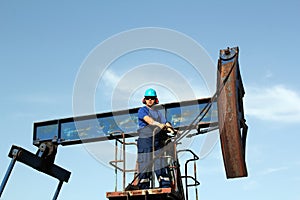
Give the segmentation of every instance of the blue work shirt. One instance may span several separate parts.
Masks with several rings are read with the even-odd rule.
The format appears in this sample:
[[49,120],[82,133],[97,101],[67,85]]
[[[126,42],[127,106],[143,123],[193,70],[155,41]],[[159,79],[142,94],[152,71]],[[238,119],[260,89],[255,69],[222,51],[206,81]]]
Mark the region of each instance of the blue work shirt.
[[138,111],[138,122],[139,128],[143,128],[149,124],[143,119],[145,116],[149,116],[150,117],[155,121],[165,124],[167,122],[165,118],[161,113],[159,110],[151,109],[146,106],[142,106]]

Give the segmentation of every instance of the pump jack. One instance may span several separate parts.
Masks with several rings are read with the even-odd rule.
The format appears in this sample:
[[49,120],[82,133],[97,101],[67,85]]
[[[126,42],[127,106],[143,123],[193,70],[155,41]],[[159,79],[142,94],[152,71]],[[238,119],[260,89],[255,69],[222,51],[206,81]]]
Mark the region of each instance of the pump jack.
[[[123,172],[123,187],[122,191],[117,191],[117,185],[114,192],[106,192],[106,197],[110,200],[121,200],[125,199],[140,200],[144,199],[151,200],[188,200],[189,196],[189,187],[196,187],[196,199],[198,199],[197,192],[197,187],[201,183],[197,180],[196,173],[196,162],[199,158],[191,149],[177,149],[178,142],[183,138],[207,133],[214,130],[219,129],[225,171],[228,178],[246,177],[248,174],[245,160],[246,154],[245,154],[247,131],[248,128],[244,117],[243,102],[243,98],[245,93],[239,68],[238,58],[239,50],[237,47],[220,50],[218,65],[217,91],[211,98],[207,98],[159,105],[159,109],[164,111],[167,120],[171,122],[173,126],[178,133],[175,137],[168,138],[168,150],[162,156],[168,161],[173,185],[171,188],[155,188],[153,179],[151,189],[143,190],[125,190],[125,177],[127,172],[133,172],[137,173],[135,169],[130,170],[125,168],[126,156],[125,151],[126,145],[135,145],[135,142],[126,142],[127,139],[136,137],[137,124],[136,121],[138,108],[115,112],[105,113],[60,119],[34,123],[33,144],[38,147],[36,155],[20,147],[13,145],[8,156],[12,159],[1,185],[0,192],[1,196],[16,161],[22,162],[26,165],[55,178],[59,181],[53,200],[57,199],[61,188],[64,182],[68,181],[72,173],[54,164],[58,146],[73,145],[82,143],[115,140],[116,150],[117,155],[118,144],[122,146],[123,158],[118,160],[117,156],[109,163],[116,169],[114,170]],[[180,170],[180,163],[177,155],[183,152],[189,152],[193,157],[185,162],[183,176]],[[194,175],[188,175],[188,167],[190,162],[194,162]],[[125,124],[118,123],[125,120]],[[121,162],[124,167],[119,167]]]

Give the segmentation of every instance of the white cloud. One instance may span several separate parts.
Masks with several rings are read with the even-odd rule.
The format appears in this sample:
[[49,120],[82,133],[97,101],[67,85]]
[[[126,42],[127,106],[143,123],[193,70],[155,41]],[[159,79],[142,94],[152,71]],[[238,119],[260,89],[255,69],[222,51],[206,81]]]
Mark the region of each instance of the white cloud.
[[261,173],[264,175],[266,175],[282,171],[288,170],[288,168],[286,167],[279,167],[275,168],[268,168],[264,171]]
[[259,87],[253,88],[254,87],[246,88],[245,105],[245,112],[247,115],[256,117],[262,120],[276,121],[285,122],[292,122],[290,123],[300,122],[300,95],[296,92],[290,89],[289,89],[282,85],[278,85],[268,88],[263,88]]
[[273,75],[271,71],[269,69],[266,73],[265,77],[268,78],[274,77],[273,76]]
[[120,80],[120,77],[113,71],[108,69],[108,70],[105,71],[102,77],[103,80],[102,81],[106,84],[104,85],[111,86],[113,88],[117,85]]
[[141,100],[146,89],[150,87],[154,88],[158,92],[158,96],[161,103],[180,101],[189,100],[205,96],[208,96],[208,90],[203,83],[199,80],[197,87],[191,85],[190,80],[180,72],[174,69],[169,66],[157,63],[145,63],[147,64],[140,65],[130,69],[125,73],[120,74],[120,72],[109,69],[105,71],[99,82],[97,93],[101,95],[101,99],[105,98],[107,102],[106,105],[111,105],[113,110],[118,110],[130,107],[136,107],[141,105]]

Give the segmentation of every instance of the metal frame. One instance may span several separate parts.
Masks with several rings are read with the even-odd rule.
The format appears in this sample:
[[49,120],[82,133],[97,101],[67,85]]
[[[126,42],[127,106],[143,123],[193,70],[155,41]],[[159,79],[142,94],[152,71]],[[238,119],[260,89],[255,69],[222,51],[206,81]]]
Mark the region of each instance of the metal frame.
[[[90,115],[75,117],[66,118],[34,123],[33,132],[33,144],[37,146],[44,142],[49,141],[57,144],[66,145],[70,145],[91,142],[103,141],[108,140],[112,140],[117,137],[122,138],[121,134],[112,136],[110,133],[106,133],[106,135],[102,136],[97,136],[89,138],[79,138],[71,140],[67,140],[63,137],[61,133],[63,124],[76,122],[77,124],[86,120],[96,120],[103,119],[109,117],[118,117],[118,116],[131,114],[132,115],[137,114],[139,108],[133,108],[128,110],[123,110],[114,112],[100,113],[94,115]],[[199,105],[208,103],[212,99],[208,98],[202,98],[204,99],[199,99],[187,101],[177,102],[165,104],[161,104],[156,106],[158,109],[162,110],[166,117],[173,108],[189,106],[195,105]],[[44,128],[47,130],[53,129],[52,136],[45,139],[38,137],[39,131],[38,130]],[[127,132],[123,130],[119,129],[112,132],[124,132],[126,137],[134,137],[138,135],[135,131],[131,132]],[[185,126],[175,126],[175,128],[180,129],[185,128]],[[206,124],[201,124],[200,127],[205,125]],[[138,128],[136,123],[136,129]],[[216,118],[217,121],[217,115]]]
[[[221,50],[218,65],[217,92],[212,98],[208,98],[158,105],[158,109],[162,110],[167,117],[171,109],[184,106],[205,104],[210,105],[206,108],[212,112],[211,107],[217,96],[217,121],[202,122],[207,113],[203,114],[198,122],[192,126],[185,126],[183,125],[175,126],[176,129],[192,130],[197,129],[198,132],[194,134],[182,135],[182,137],[191,137],[199,134],[203,134],[219,128],[223,158],[227,178],[244,177],[248,175],[245,158],[246,140],[248,127],[244,118],[243,99],[245,93],[239,69],[238,58],[239,49],[237,47]],[[1,185],[0,190],[0,197],[3,191],[16,162],[19,161],[33,168],[59,180],[58,186],[52,200],[56,200],[64,182],[68,182],[71,173],[68,171],[54,164],[57,145],[68,145],[79,144],[85,142],[93,142],[109,140],[115,140],[123,145],[123,153],[125,153],[125,138],[138,136],[136,131],[128,132],[121,130],[113,130],[119,132],[119,134],[114,134],[107,132],[99,136],[93,136],[89,138],[78,138],[66,140],[62,135],[62,126],[68,123],[81,122],[86,120],[95,119],[97,120],[102,118],[132,114],[136,115],[139,108],[132,108],[132,109],[114,112],[101,113],[92,115],[80,116],[34,123],[33,132],[33,144],[39,148],[38,152],[34,154],[20,147],[12,145],[9,155],[12,159]],[[116,199],[133,199],[162,200],[167,199],[180,200],[184,200],[184,191],[176,191],[170,188],[158,188],[160,189],[140,190],[121,192],[108,192],[106,196],[111,200]],[[186,179],[186,194],[188,186],[196,186],[200,184],[196,179],[196,171],[194,171],[194,177],[187,175],[187,162],[198,160],[194,153],[194,158],[187,161],[185,165],[185,175],[181,176],[178,160],[174,161],[174,167],[179,167],[176,170],[177,187],[183,188],[181,177]],[[110,163],[123,173],[123,177],[125,181],[125,158],[125,154],[122,161],[116,159]],[[41,129],[44,129],[46,137],[42,138],[38,138]],[[187,184],[188,177],[193,180],[194,184]],[[117,162],[123,162],[123,169],[119,168]],[[123,191],[125,184],[123,181]],[[188,193],[185,198],[188,199]]]
[[53,200],[56,200],[63,184],[63,182],[68,182],[69,178],[70,178],[71,172],[68,171],[48,161],[48,160],[34,154],[20,147],[13,145],[10,151],[8,156],[12,159],[5,176],[2,182],[0,189],[0,198],[5,187],[11,173],[16,162],[17,161],[18,161],[35,169],[39,171],[55,178],[59,180],[59,183],[57,187],[56,191],[54,195]]

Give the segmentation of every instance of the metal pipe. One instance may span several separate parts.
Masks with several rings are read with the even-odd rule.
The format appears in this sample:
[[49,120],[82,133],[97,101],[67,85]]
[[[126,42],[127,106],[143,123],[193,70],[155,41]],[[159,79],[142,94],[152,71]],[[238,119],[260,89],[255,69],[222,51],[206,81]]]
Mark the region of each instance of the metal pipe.
[[[151,161],[152,165],[152,173],[151,171],[152,177],[151,176],[152,181],[151,184],[151,188],[154,188],[155,186],[155,164],[157,157],[156,159],[155,153],[156,149],[155,148],[155,139],[156,135],[158,132],[159,131],[160,131],[158,127],[156,127],[155,129],[154,127],[152,138],[152,157]],[[161,155],[162,154],[158,155],[161,156]]]
[[122,133],[123,141],[122,147],[123,155],[123,191],[125,191],[126,177],[126,157],[125,150],[126,152],[125,145],[126,145],[125,140],[125,135],[126,134]]
[[189,172],[187,172],[188,168],[187,170],[188,165],[188,161],[190,160],[186,161],[185,166],[185,182],[186,196],[186,200],[188,200],[188,192],[189,194],[188,189],[188,177],[187,173]]
[[196,200],[198,200],[198,189],[196,185],[197,185],[196,178],[197,180],[197,170],[196,163],[194,160],[194,175],[195,179],[194,182],[195,186],[195,190]]
[[63,181],[60,181],[57,187],[56,191],[52,200],[56,200],[62,187],[63,183]]
[[117,164],[118,154],[118,141],[116,138],[115,143],[115,166],[116,164],[115,171],[115,191],[117,191],[117,183],[118,185],[117,175],[118,171],[117,173],[117,168],[118,162]]
[[2,194],[2,191],[3,193],[5,187],[10,175],[17,160],[17,155],[19,151],[18,150],[14,150],[12,159],[9,166],[4,178],[1,184],[0,191],[0,198]]

